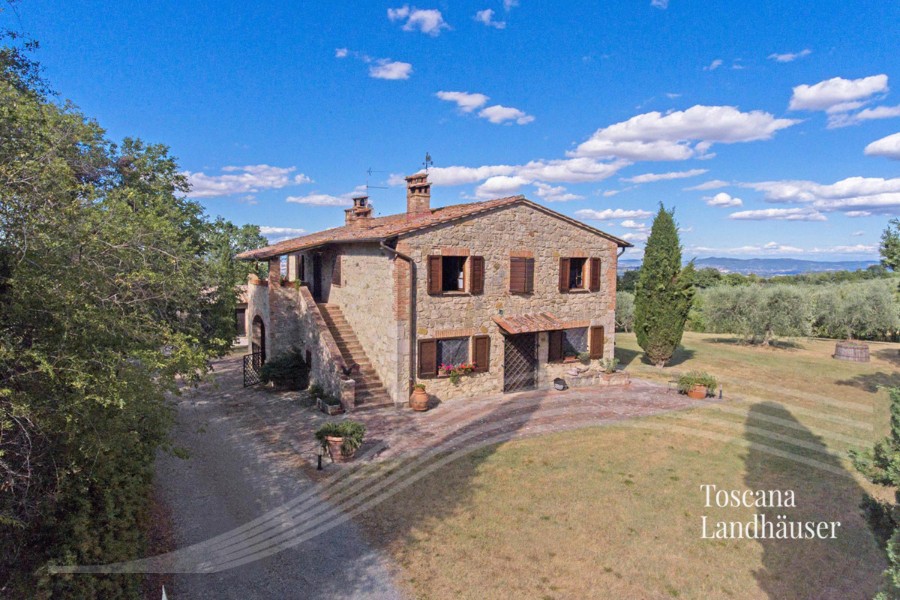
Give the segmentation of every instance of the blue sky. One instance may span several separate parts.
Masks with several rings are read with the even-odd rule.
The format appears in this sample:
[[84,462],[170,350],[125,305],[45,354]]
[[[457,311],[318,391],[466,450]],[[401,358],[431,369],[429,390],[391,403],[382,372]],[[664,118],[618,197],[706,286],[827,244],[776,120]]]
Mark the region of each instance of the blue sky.
[[212,214],[264,227],[272,239],[343,224],[343,205],[367,184],[377,215],[406,209],[401,176],[419,170],[426,151],[434,158],[432,206],[519,193],[637,244],[636,256],[658,202],[675,207],[687,256],[785,256],[815,259],[876,258],[879,236],[890,216],[900,215],[900,3],[884,0],[846,2],[650,0],[551,3],[532,0],[460,2],[246,2],[22,0],[16,12],[2,15],[5,25],[24,30],[43,45],[37,56],[54,88],[106,127],[113,140],[128,135],[169,145],[194,184],[194,194]]

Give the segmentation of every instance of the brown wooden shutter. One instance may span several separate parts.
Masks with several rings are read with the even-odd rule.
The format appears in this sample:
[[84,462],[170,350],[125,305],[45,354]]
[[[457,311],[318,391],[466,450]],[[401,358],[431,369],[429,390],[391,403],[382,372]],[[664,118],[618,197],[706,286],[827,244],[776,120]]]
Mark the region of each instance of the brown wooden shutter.
[[534,282],[535,258],[525,258],[525,293],[533,293],[534,289]]
[[552,362],[562,360],[563,356],[562,349],[562,336],[563,332],[559,330],[554,331],[549,331],[548,334],[549,342],[548,361]]
[[489,371],[490,359],[490,337],[486,335],[474,337],[474,357],[473,361],[475,364],[474,372],[478,373],[487,372]]
[[437,373],[437,340],[420,340],[418,348],[418,377],[434,377]]
[[427,257],[427,286],[428,294],[434,295],[438,295],[442,293],[442,257],[433,255]]
[[471,279],[469,288],[469,292],[474,295],[483,294],[484,290],[485,266],[484,257],[480,256],[472,256],[469,258],[471,271]]
[[599,258],[591,258],[589,268],[589,291],[595,292],[600,290],[600,280],[601,262]]
[[306,279],[305,274],[305,259],[303,255],[297,255],[297,279],[302,282],[305,282]]
[[526,293],[526,273],[527,267],[525,258],[515,257],[510,257],[510,287],[509,291],[512,293]]
[[336,253],[334,260],[332,275],[332,284],[339,287],[342,285],[342,278],[341,269],[342,259],[342,255]]
[[604,341],[605,331],[603,326],[592,326],[590,330],[589,351],[591,359],[596,359],[603,358],[604,350]]
[[559,292],[567,292],[569,289],[570,265],[570,258],[560,258],[559,265]]

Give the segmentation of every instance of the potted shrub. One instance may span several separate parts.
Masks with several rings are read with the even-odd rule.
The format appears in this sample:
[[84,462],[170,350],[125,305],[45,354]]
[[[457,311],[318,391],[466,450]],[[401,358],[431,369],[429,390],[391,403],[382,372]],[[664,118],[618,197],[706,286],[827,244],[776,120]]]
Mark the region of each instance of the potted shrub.
[[608,375],[614,374],[616,372],[619,361],[616,357],[606,359],[601,359],[600,365],[604,373]]
[[585,365],[589,365],[591,361],[591,356],[589,352],[582,352],[577,355],[578,362],[579,361]]
[[324,395],[317,398],[317,403],[320,410],[330,416],[340,414],[344,412],[343,406],[341,403],[340,399],[330,395]]
[[705,399],[709,394],[717,385],[716,379],[707,373],[700,371],[691,371],[679,377],[678,384],[679,391],[686,394],[693,399]]
[[426,392],[426,388],[424,384],[415,384],[413,392],[410,397],[409,404],[410,408],[417,411],[424,411],[428,410],[429,399]]
[[326,422],[315,432],[315,436],[323,448],[327,450],[334,462],[345,462],[350,460],[361,445],[365,434],[365,426],[361,423],[350,420]]

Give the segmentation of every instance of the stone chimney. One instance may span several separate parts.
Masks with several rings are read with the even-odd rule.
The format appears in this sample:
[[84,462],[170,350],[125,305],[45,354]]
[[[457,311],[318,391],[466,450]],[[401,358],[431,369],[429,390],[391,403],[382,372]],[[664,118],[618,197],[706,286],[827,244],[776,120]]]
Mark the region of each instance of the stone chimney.
[[430,213],[430,184],[427,180],[427,173],[423,172],[406,177],[407,185],[407,214],[410,216]]
[[353,206],[345,210],[345,225],[351,225],[359,227],[366,227],[370,226],[371,222],[372,206],[368,204],[368,196],[358,196],[353,198]]

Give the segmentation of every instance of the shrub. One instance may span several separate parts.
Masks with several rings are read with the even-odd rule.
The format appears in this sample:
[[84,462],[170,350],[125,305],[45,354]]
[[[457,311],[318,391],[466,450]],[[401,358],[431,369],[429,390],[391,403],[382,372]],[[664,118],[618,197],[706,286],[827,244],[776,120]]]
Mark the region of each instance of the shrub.
[[746,342],[767,345],[778,336],[801,336],[809,334],[812,320],[808,293],[804,287],[784,285],[762,286],[757,284],[733,287],[721,286],[707,290],[702,295],[702,312],[706,330],[711,332],[739,334]]
[[260,372],[260,379],[265,383],[273,382],[277,387],[295,390],[302,390],[307,388],[309,384],[309,375],[310,369],[303,357],[302,352],[295,347],[288,352],[266,362]]
[[627,291],[619,291],[616,295],[615,323],[617,330],[629,332],[633,329],[634,323],[634,294]]
[[897,305],[894,298],[895,284],[893,280],[875,280],[871,281],[824,286],[816,291],[814,301],[816,318],[814,324],[816,333],[823,336],[848,339],[859,338],[867,339],[886,336],[897,327],[898,319]]
[[604,371],[606,373],[610,374],[615,372],[617,368],[619,361],[616,357],[612,358],[606,359],[601,360],[600,364]]
[[327,447],[326,437],[340,437],[344,439],[341,446],[341,453],[345,456],[351,456],[362,444],[366,429],[362,423],[350,420],[342,420],[328,422],[322,425],[315,433],[315,437],[323,447]]
[[678,378],[678,388],[680,392],[685,393],[695,386],[705,386],[710,391],[714,389],[718,383],[716,379],[708,373],[700,371],[691,371]]

